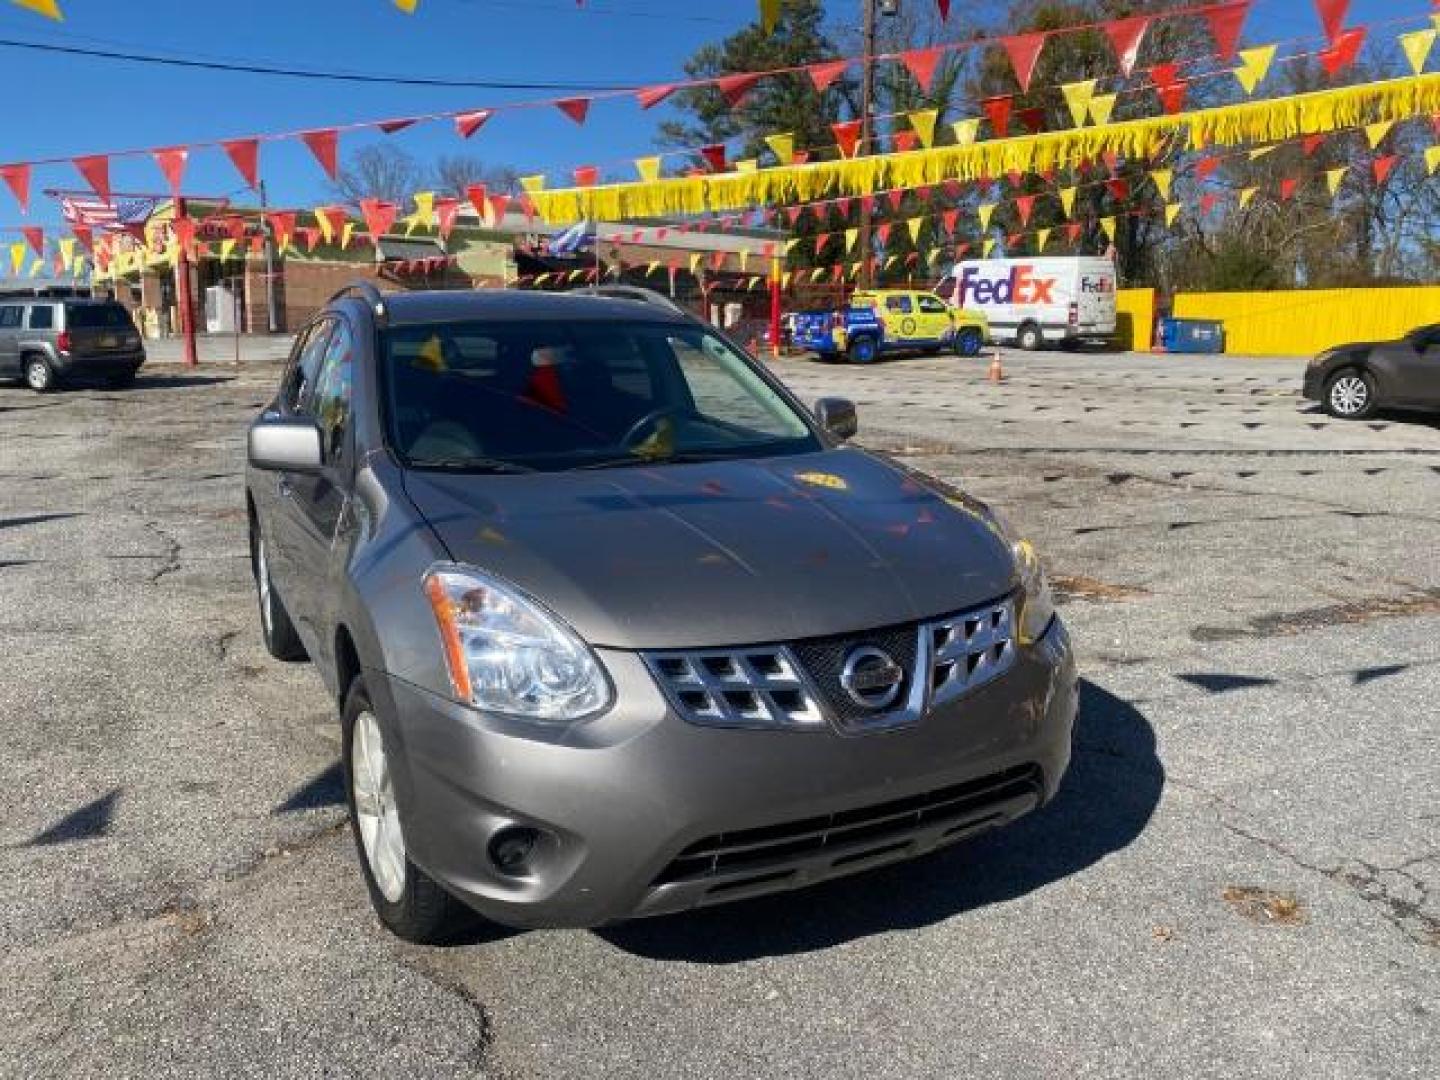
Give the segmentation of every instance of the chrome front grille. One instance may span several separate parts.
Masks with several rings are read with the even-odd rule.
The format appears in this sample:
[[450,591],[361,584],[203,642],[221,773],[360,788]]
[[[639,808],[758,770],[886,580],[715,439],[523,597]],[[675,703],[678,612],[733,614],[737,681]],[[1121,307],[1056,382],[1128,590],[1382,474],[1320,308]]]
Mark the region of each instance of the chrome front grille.
[[826,721],[789,648],[783,646],[645,653],[645,661],[676,709],[689,721],[716,726],[799,729],[824,727]]
[[[689,722],[713,726],[823,731],[828,725],[847,734],[913,725],[930,709],[953,701],[1004,675],[1015,663],[1014,602],[1008,598],[939,619],[834,637],[799,640],[791,644],[648,652],[642,657],[677,712]],[[840,678],[846,658],[855,648],[880,646],[906,672],[898,699],[886,709],[870,709],[848,697]]]

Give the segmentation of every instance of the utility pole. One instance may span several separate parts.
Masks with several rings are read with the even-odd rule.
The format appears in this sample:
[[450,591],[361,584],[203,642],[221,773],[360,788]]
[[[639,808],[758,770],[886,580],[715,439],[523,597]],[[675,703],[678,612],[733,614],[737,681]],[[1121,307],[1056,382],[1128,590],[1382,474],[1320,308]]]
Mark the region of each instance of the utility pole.
[[[189,369],[198,365],[194,311],[192,297],[191,264],[184,244],[180,244],[175,265],[177,297],[182,345],[182,364]],[[185,218],[187,214],[186,200],[178,197],[175,201],[175,216],[177,220]]]
[[[869,155],[871,148],[875,84],[874,59],[876,48],[876,9],[878,0],[862,0],[863,14],[862,32],[863,43],[861,103],[861,127],[857,156]],[[861,288],[869,288],[872,284],[871,264],[872,250],[871,232],[872,228],[872,214],[869,200],[863,197],[860,202],[859,241],[861,260],[858,281]]]
[[259,184],[260,207],[262,211],[260,225],[264,239],[265,279],[268,332],[272,334],[279,333],[278,308],[275,281],[275,251],[268,216],[264,212],[268,207],[265,184],[263,180]]

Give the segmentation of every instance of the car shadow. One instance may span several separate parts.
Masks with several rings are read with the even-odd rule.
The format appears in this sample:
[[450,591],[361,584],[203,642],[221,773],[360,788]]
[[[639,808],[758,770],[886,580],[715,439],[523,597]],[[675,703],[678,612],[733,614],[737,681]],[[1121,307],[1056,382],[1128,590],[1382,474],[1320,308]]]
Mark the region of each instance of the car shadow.
[[1010,826],[919,860],[793,892],[695,912],[618,924],[594,931],[613,946],[648,959],[708,964],[727,964],[823,949],[880,933],[927,926],[972,910],[1022,897],[1086,869],[1129,845],[1142,833],[1157,807],[1166,780],[1151,724],[1134,706],[1083,679],[1072,766],[1052,804]]

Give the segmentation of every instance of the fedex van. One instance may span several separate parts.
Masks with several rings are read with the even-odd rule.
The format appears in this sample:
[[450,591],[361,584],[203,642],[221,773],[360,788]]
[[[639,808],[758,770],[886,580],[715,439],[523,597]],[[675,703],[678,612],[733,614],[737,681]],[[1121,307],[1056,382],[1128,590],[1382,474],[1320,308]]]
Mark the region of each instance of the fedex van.
[[987,317],[993,340],[1014,343],[1027,350],[1082,341],[1111,341],[1116,331],[1116,271],[1110,259],[1095,257],[1018,258],[963,261],[941,280],[934,291],[954,307],[981,313]]

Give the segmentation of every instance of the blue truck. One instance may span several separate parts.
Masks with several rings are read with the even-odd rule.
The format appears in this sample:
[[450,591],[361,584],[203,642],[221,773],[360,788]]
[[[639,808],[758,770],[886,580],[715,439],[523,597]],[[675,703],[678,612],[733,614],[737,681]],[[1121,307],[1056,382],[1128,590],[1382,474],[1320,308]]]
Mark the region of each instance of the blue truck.
[[859,363],[869,363],[881,355],[909,351],[934,355],[949,349],[962,356],[977,356],[988,338],[988,326],[982,314],[952,308],[934,293],[912,290],[869,290],[854,293],[845,309],[833,312],[809,312],[797,314],[792,341],[796,347],[807,349],[828,360],[843,358]]

